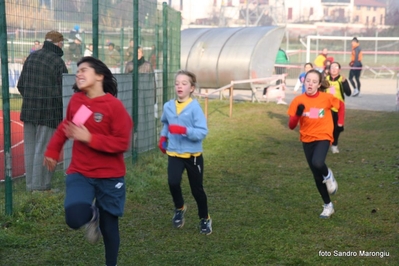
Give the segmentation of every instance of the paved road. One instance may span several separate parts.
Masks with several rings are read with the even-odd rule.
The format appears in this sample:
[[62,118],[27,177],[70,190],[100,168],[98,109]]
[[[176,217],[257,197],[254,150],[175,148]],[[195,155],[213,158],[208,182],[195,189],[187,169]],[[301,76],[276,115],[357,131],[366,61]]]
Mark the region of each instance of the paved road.
[[[360,95],[356,97],[345,97],[346,108],[351,109],[365,110],[386,111],[388,112],[393,111],[399,111],[399,107],[397,101],[397,93],[399,89],[397,79],[365,78],[361,78],[362,86]],[[287,79],[287,88],[285,101],[289,104],[294,97],[298,95],[294,93],[293,88],[296,82],[296,79]],[[234,90],[234,98],[238,100],[251,100],[251,92],[243,90]],[[262,97],[262,91],[257,91],[257,98],[261,101],[266,101]],[[228,91],[225,91],[224,95],[228,95]],[[218,97],[215,93],[212,97]]]
[[[346,108],[351,109],[365,110],[388,111],[395,111],[399,110],[399,106],[397,104],[397,97],[398,87],[396,79],[381,79],[363,78],[361,80],[362,86],[360,95],[356,97],[346,97],[345,102]],[[296,95],[293,93],[292,89],[295,84],[295,80],[287,80],[288,89],[286,95],[286,102],[291,101]]]

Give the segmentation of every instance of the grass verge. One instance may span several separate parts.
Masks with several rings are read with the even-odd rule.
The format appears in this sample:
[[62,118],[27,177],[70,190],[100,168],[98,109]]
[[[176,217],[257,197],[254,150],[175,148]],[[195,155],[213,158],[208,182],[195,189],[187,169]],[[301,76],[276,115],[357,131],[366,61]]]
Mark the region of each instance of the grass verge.
[[[210,213],[213,219],[213,234],[206,236],[199,235],[196,205],[191,195],[187,180],[183,179],[182,188],[188,208],[185,226],[180,230],[172,229],[173,204],[168,190],[166,173],[167,157],[157,151],[141,155],[138,162],[133,165],[127,160],[127,199],[124,217],[120,219],[121,243],[118,265],[358,265],[399,265],[398,209],[399,199],[399,113],[347,110],[345,131],[341,135],[338,154],[327,154],[327,164],[332,169],[339,184],[338,194],[332,197],[337,212],[331,219],[323,220],[318,217],[322,210],[322,203],[305,160],[297,129],[291,132],[287,126],[286,106],[267,104],[235,103],[233,117],[228,117],[229,106],[227,102],[211,101],[209,108],[209,134],[204,143],[205,177],[204,184],[208,197]],[[14,214],[8,217],[1,214],[0,245],[0,265],[104,265],[103,245],[91,245],[86,242],[82,230],[74,231],[65,226],[63,211],[63,175],[60,171],[54,179],[54,187],[58,188],[60,192],[28,194],[24,191],[24,182],[14,184],[14,195],[20,203],[14,209]]]

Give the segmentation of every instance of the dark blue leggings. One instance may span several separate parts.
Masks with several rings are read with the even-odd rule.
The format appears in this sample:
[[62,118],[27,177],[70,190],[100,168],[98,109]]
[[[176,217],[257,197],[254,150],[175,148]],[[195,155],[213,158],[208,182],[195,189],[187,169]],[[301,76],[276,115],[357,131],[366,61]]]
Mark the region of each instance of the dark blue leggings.
[[192,194],[195,199],[197,203],[198,209],[198,214],[199,218],[207,218],[208,214],[207,197],[203,187],[203,159],[202,155],[196,157],[192,156],[189,158],[183,158],[168,156],[168,181],[170,192],[172,196],[174,202],[175,208],[180,208],[184,206],[184,201],[181,189],[181,184],[183,171],[186,169],[187,173]]
[[[107,266],[115,266],[117,263],[117,259],[120,243],[119,226],[119,222],[118,216],[115,216],[103,210],[99,209],[100,217],[100,228],[103,238],[105,250],[105,257]],[[88,223],[92,218],[92,210],[91,205],[86,203],[85,203],[68,206],[65,210],[65,217],[67,225],[73,229],[78,229]]]
[[326,186],[323,182],[324,180],[323,176],[328,176],[328,168],[325,162],[326,158],[330,145],[330,141],[324,140],[322,141],[316,141],[308,143],[303,143],[303,147],[306,159],[311,170],[318,190],[325,204],[327,204],[331,202],[328,191]]

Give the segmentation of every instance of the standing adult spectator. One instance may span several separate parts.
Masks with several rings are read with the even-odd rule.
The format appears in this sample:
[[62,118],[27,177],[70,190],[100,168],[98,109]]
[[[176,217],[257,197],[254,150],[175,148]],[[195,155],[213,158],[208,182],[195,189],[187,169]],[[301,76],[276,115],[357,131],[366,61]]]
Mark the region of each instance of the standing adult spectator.
[[62,87],[62,73],[69,73],[65,64],[61,57],[63,56],[63,46],[64,38],[62,34],[56,31],[51,31],[46,34],[44,43],[41,49],[29,55],[24,64],[17,87],[23,99],[20,118],[24,123],[24,154],[26,178],[26,187],[27,191],[39,190],[39,191],[51,189],[51,180],[53,172],[46,169],[43,165],[43,160],[44,152],[48,143],[56,128],[63,118]]
[[105,58],[104,62],[108,67],[111,71],[113,73],[120,73],[120,54],[115,48],[115,44],[113,43],[109,43],[108,46],[108,50],[105,51]]
[[[360,76],[362,69],[362,53],[358,39],[354,37],[351,42],[352,46],[352,51],[350,64],[349,64],[351,68],[349,72],[349,80],[353,88],[353,97],[358,96],[360,93],[361,84],[360,81]],[[354,80],[355,77],[356,83]]]
[[151,52],[149,58],[149,60],[153,69],[156,69],[157,67],[157,62],[156,47],[157,46],[153,45],[151,47]]
[[[289,59],[286,53],[283,49],[279,48],[275,61],[275,64],[280,65],[284,65],[289,63]],[[275,66],[275,73],[276,75],[280,75],[286,73],[286,67],[282,66]],[[276,85],[279,85],[282,81],[283,80],[277,80]]]
[[132,39],[131,38],[129,42],[129,46],[130,47],[126,48],[125,52],[125,56],[124,60],[128,62],[133,60],[134,52],[134,40]]
[[33,45],[30,51],[30,53],[32,53],[36,51],[41,49],[42,48],[39,40],[35,40],[34,43],[34,47]]
[[324,70],[325,66],[325,62],[327,58],[328,54],[328,49],[326,48],[324,48],[320,54],[316,57],[313,64],[315,69],[322,73]]
[[[143,54],[143,50],[139,45],[138,50],[138,72],[141,73],[153,73],[154,71],[150,62],[146,61]],[[133,61],[129,61],[126,65],[125,68],[125,73],[130,73],[133,71],[134,63]]]
[[66,51],[65,55],[67,62],[71,69],[71,73],[74,74],[76,74],[77,68],[77,62],[81,59],[82,55],[82,44],[81,46],[82,41],[81,37],[77,34],[76,36],[75,34],[74,40],[71,44],[70,42],[68,49]]
[[[154,71],[150,62],[146,61],[143,54],[143,50],[139,45],[138,50],[138,63],[137,61],[138,68],[138,72],[141,73],[154,73]],[[129,73],[133,72],[134,65],[134,61],[130,61],[126,64],[125,69],[125,73]],[[152,75],[153,82],[150,83],[154,83],[154,101],[156,104],[156,90],[155,75]]]

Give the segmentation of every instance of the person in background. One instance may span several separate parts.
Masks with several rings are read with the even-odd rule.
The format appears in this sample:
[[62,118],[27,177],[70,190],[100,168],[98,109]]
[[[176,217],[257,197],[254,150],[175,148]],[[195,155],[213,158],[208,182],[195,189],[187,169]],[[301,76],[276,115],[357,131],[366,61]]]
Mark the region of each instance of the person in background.
[[66,65],[62,59],[63,53],[64,36],[60,33],[56,31],[51,31],[46,34],[42,49],[36,51],[28,56],[24,64],[18,83],[17,87],[22,97],[22,105],[20,118],[24,123],[24,156],[26,179],[26,191],[42,191],[51,189],[51,180],[53,175],[53,171],[48,171],[42,164],[45,149],[58,124],[62,121],[63,116],[62,87],[62,73],[68,73]]
[[133,60],[134,52],[134,40],[132,39],[130,39],[128,48],[125,49],[124,60],[124,61],[128,62]]
[[[143,54],[143,50],[139,45],[138,50],[138,63],[137,61],[138,67],[138,72],[141,73],[153,73],[154,71],[150,63],[151,62],[146,61]],[[134,62],[132,61],[128,61],[125,67],[125,73],[130,73],[132,72],[134,67]]]
[[90,43],[86,48],[84,52],[84,56],[92,56],[93,54],[93,44]]
[[[345,101],[345,96],[351,96],[351,91],[350,86],[346,78],[340,75],[341,65],[337,62],[333,62],[330,66],[330,71],[326,78],[330,85],[326,90],[326,92],[331,94],[338,99],[343,102]],[[340,126],[338,122],[338,108],[332,108],[331,110],[332,114],[334,127],[333,134],[333,141],[331,145],[331,152],[335,154],[335,153],[339,153],[338,144],[339,136],[344,130],[344,125]]]
[[[289,59],[286,53],[283,49],[279,48],[279,49],[276,56],[275,63],[275,64],[280,65],[284,65],[289,64]],[[286,73],[286,67],[282,66],[275,66],[275,73],[276,75],[280,75]],[[276,85],[282,84],[283,80],[277,80]]]
[[334,208],[329,195],[334,195],[338,189],[338,185],[331,170],[327,166],[325,162],[330,145],[333,140],[333,120],[331,110],[333,108],[340,110],[338,124],[343,127],[344,119],[343,109],[344,103],[332,95],[321,91],[327,89],[329,84],[324,80],[322,73],[314,69],[307,72],[305,79],[305,85],[306,89],[305,93],[298,96],[293,99],[288,109],[289,121],[288,125],[291,130],[295,129],[299,121],[300,129],[300,137],[307,162],[312,173],[318,190],[324,203],[324,208],[319,218],[329,218],[334,212]]
[[[360,93],[361,85],[360,80],[360,76],[362,69],[362,58],[363,56],[361,48],[358,40],[355,36],[352,40],[351,45],[352,43],[352,49],[351,60],[349,64],[351,68],[350,67],[349,76],[349,80],[353,88],[353,95],[351,96],[355,97],[359,95]],[[354,80],[355,78],[356,82]]]
[[79,25],[75,25],[73,29],[69,32],[68,41],[69,43],[73,43],[75,38],[77,37],[75,36],[79,36],[80,38],[79,32],[80,34],[80,27]]
[[326,61],[325,59],[324,65],[323,76],[326,77],[329,75],[330,67],[331,63],[334,62],[334,58],[332,57],[327,57]]
[[41,47],[42,49],[41,44],[39,40],[35,40],[34,43],[34,47],[33,45],[30,51],[30,53],[32,53],[41,49]]
[[169,189],[172,196],[175,208],[175,212],[172,221],[175,228],[182,228],[185,222],[184,217],[187,208],[184,202],[181,188],[182,174],[186,169],[192,194],[196,200],[198,211],[200,233],[207,235],[212,234],[212,220],[208,212],[207,196],[204,190],[203,185],[204,166],[202,142],[208,133],[207,122],[204,114],[198,101],[191,97],[196,87],[196,77],[194,73],[180,69],[175,76],[175,90],[177,98],[169,101],[164,104],[163,113],[161,119],[163,125],[160,136],[159,145],[160,150],[168,155],[168,179]]
[[104,62],[110,69],[112,73],[120,73],[120,54],[115,48],[115,44],[113,43],[109,43],[108,46],[108,50],[105,50],[105,58]]
[[149,58],[151,65],[153,69],[156,69],[157,65],[156,47],[155,45],[152,45],[151,49],[150,58]]
[[[63,146],[68,139],[73,141],[72,155],[71,162],[66,172],[66,190],[64,203],[65,215],[65,221],[70,228],[77,229],[86,226],[86,238],[92,244],[96,243],[102,236],[105,249],[105,266],[116,266],[120,243],[119,217],[123,216],[126,193],[126,187],[124,177],[126,173],[126,168],[124,160],[124,152],[130,147],[133,123],[123,104],[117,97],[117,81],[105,64],[94,57],[84,57],[77,63],[78,69],[73,87],[74,93],[69,102],[65,118],[58,127],[47,147],[43,163],[49,170],[53,171],[60,156]],[[81,109],[86,111],[80,113]]]
[[77,34],[78,35],[75,35],[73,43],[69,43],[69,47],[66,49],[65,58],[67,61],[67,65],[69,65],[71,69],[71,74],[75,74],[77,70],[77,62],[81,59],[82,55],[82,44],[81,46],[82,41],[81,37]]
[[315,69],[319,71],[319,72],[323,72],[325,67],[325,65],[324,64],[327,58],[328,54],[328,49],[326,48],[324,48],[320,54],[316,57],[313,63]]
[[299,88],[303,88],[302,89],[301,93],[305,93],[306,90],[304,81],[305,79],[306,73],[312,69],[313,69],[313,67],[312,63],[309,62],[304,64],[304,72],[301,73],[298,78],[295,86],[294,89],[295,92],[299,90]]

